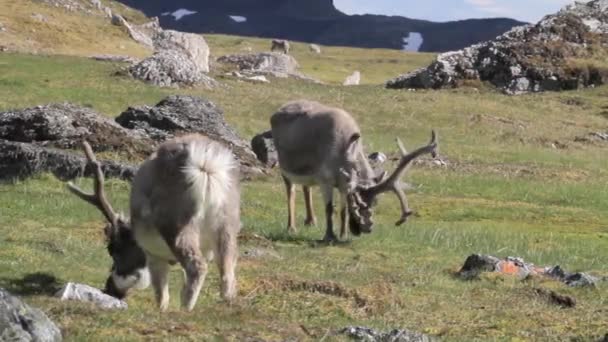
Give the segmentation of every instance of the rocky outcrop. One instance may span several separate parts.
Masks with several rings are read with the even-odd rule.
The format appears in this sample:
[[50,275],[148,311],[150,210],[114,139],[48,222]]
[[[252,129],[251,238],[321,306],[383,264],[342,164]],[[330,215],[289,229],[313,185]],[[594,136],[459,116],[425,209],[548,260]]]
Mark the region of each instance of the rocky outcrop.
[[40,310],[31,307],[18,298],[14,296],[4,289],[0,289],[0,341],[25,341],[48,342],[57,342],[62,340],[61,330]]
[[31,143],[43,147],[52,147],[66,149],[80,149],[80,141],[85,138],[91,145],[95,152],[108,151],[117,151],[132,156],[138,156],[147,155],[153,151],[152,142],[148,137],[125,129],[115,122],[88,108],[66,103],[61,104],[53,104],[3,112],[0,112],[0,139],[17,142]]
[[154,54],[129,68],[129,73],[135,78],[161,87],[172,87],[204,85],[210,87],[217,86],[217,82],[204,73],[209,72],[209,48],[203,37],[199,35],[166,30],[158,30],[153,37]]
[[296,59],[292,56],[287,54],[274,52],[264,52],[262,53],[236,54],[219,57],[217,61],[222,64],[231,65],[237,68],[240,73],[250,76],[255,75],[268,75],[279,78],[283,78],[292,77],[315,82],[319,82],[302,74],[298,71],[299,65]]
[[[68,104],[54,104],[0,113],[0,179],[24,178],[42,172],[51,172],[62,180],[91,175],[93,170],[88,167],[86,159],[79,153],[82,139],[87,140],[95,152],[112,151],[137,162],[149,156],[160,143],[175,136],[190,133],[199,133],[230,146],[241,165],[241,173],[244,178],[251,178],[264,174],[264,166],[256,160],[255,155],[250,148],[224,120],[223,112],[213,103],[197,97],[181,96],[171,96],[162,101],[154,107],[129,108],[116,119],[118,123],[108,119],[90,109]],[[135,166],[108,161],[101,161],[102,167],[107,177],[116,177],[127,180],[131,180],[136,170]]]
[[[0,140],[0,179],[10,180],[27,178],[40,173],[51,173],[61,180],[65,181],[84,176],[93,177],[95,170],[88,166],[88,162],[85,156],[69,151],[51,148],[47,148],[34,144]],[[124,164],[111,161],[99,160],[105,175],[108,178],[119,178],[125,180],[131,180],[137,169],[135,165]]]
[[239,137],[235,130],[226,123],[224,119],[223,111],[213,103],[202,98],[190,96],[170,96],[160,102],[154,107],[146,106],[129,108],[117,117],[116,121],[121,125],[132,130],[143,132],[158,143],[184,133],[199,133],[226,144],[231,148],[241,165],[241,173],[246,177],[253,177],[264,173],[263,167],[257,160],[247,143]]
[[462,50],[440,54],[430,66],[398,77],[387,82],[387,88],[428,88],[432,89],[456,87],[460,85],[466,80],[476,80],[487,81],[509,94],[558,90],[568,90],[604,84],[608,81],[608,69],[588,61],[608,52],[606,45],[608,41],[608,0],[594,0],[587,3],[578,3],[566,7],[554,15],[547,16],[535,25],[517,27],[491,41],[471,46]]

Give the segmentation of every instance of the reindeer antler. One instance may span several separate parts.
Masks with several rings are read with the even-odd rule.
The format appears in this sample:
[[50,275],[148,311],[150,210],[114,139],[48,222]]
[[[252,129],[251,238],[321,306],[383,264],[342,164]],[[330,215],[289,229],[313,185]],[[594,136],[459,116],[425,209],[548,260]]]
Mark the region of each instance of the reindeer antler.
[[428,145],[419,148],[408,154],[400,141],[397,137],[397,144],[401,152],[402,156],[394,172],[383,181],[371,187],[364,190],[366,196],[373,197],[385,192],[392,191],[396,194],[400,203],[402,215],[400,219],[396,223],[397,226],[405,222],[407,219],[413,212],[409,209],[406,197],[400,182],[400,178],[412,161],[422,155],[429,153],[431,154],[433,158],[436,158],[436,150],[438,146],[436,132],[432,130],[431,140]]
[[[68,183],[68,189],[75,195],[98,208],[113,227],[117,227],[119,217],[115,212],[105,196],[104,185],[104,175],[100,164],[96,159],[91,147],[87,141],[83,140],[82,142],[82,146],[89,164],[93,165],[95,169],[94,180],[94,193],[92,194],[86,193],[71,182]],[[105,233],[109,234],[112,232],[107,232]]]

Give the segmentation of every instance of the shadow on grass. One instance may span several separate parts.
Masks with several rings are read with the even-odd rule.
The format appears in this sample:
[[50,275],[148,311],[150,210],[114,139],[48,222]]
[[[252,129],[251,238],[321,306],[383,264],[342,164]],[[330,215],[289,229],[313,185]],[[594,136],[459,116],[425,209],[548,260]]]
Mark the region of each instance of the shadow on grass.
[[348,240],[344,241],[335,241],[315,240],[308,237],[307,236],[290,234],[289,232],[285,231],[269,231],[261,234],[263,237],[272,242],[277,242],[292,243],[300,245],[307,245],[313,248],[318,248],[332,246],[347,246],[351,245],[352,241]]
[[5,278],[0,278],[0,287],[4,288],[13,294],[24,296],[39,295],[47,295],[51,296],[60,290],[63,282],[61,281],[51,274],[40,272],[28,274],[19,279]]

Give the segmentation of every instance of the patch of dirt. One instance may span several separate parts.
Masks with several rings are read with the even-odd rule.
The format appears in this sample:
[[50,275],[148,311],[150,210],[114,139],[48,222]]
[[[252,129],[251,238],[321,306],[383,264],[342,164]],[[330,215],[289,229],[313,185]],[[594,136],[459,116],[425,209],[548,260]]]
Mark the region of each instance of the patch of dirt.
[[363,309],[369,306],[370,300],[356,290],[348,288],[338,283],[329,281],[315,281],[288,279],[263,279],[259,281],[261,289],[265,291],[297,291],[314,293],[336,297],[344,299],[353,300],[355,307]]
[[542,288],[534,288],[533,290],[536,295],[546,300],[550,303],[556,305],[566,308],[571,308],[575,307],[577,302],[575,298],[567,295],[563,295],[556,292],[555,291]]

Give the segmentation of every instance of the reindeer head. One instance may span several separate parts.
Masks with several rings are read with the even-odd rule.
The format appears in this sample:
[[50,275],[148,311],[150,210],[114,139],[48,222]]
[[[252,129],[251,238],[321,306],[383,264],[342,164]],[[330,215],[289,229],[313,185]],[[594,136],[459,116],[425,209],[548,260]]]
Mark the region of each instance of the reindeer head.
[[[400,140],[396,139],[401,154],[401,158],[395,170],[388,176],[385,170],[379,175],[374,174],[368,164],[360,149],[358,142],[360,137],[358,134],[354,135],[347,149],[347,161],[346,166],[340,170],[342,175],[342,182],[346,190],[347,207],[349,212],[349,227],[352,234],[357,236],[363,233],[371,233],[373,226],[373,208],[377,202],[377,196],[383,193],[391,191],[395,193],[400,203],[401,209],[401,218],[396,222],[397,226],[402,225],[413,212],[409,208],[400,178],[413,160],[425,154],[431,154],[435,158],[438,144],[436,134],[432,131],[431,140],[428,145],[419,148],[408,154]],[[356,160],[352,156],[359,156]]]
[[149,283],[149,276],[146,264],[146,257],[143,251],[136,243],[128,219],[115,213],[105,195],[104,186],[104,176],[101,166],[95,157],[91,147],[87,142],[83,141],[83,148],[89,164],[93,166],[95,174],[94,181],[94,194],[86,193],[70,182],[67,188],[76,196],[98,208],[102,213],[108,222],[104,230],[107,243],[107,250],[113,261],[110,275],[106,281],[104,292],[114,297],[121,299],[125,297],[130,288],[146,288]]

